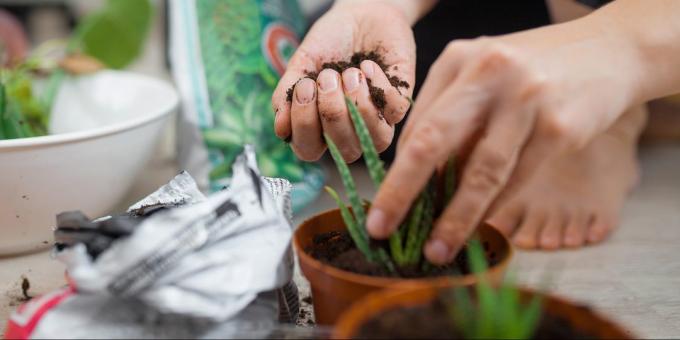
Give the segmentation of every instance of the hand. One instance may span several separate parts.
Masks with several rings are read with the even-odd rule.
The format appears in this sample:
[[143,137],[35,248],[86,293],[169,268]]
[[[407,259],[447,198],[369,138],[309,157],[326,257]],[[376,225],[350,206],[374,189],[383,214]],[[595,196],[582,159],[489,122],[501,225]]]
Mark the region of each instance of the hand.
[[[394,124],[402,120],[410,105],[408,99],[411,95],[415,76],[415,44],[409,21],[416,20],[397,5],[401,1],[338,1],[333,8],[315,23],[291,59],[272,97],[272,104],[276,113],[275,126],[276,135],[283,139],[290,139],[292,148],[300,159],[310,161],[318,160],[327,148],[322,137],[325,132],[335,141],[346,161],[351,162],[361,157],[361,150],[343,98],[347,96],[356,102],[363,116],[378,151],[383,151],[390,145],[394,132]],[[349,60],[357,52],[376,52],[382,56],[382,62],[387,65],[385,73],[375,61],[364,60],[339,74],[335,69],[321,67],[326,63]],[[371,97],[371,91],[384,93],[384,107],[378,107]],[[408,85],[392,86],[389,76],[403,80]],[[369,89],[369,81],[371,86],[378,89]],[[314,82],[315,73],[319,75]]]
[[495,38],[484,38],[450,43],[430,70],[398,145],[397,156],[374,200],[367,222],[369,233],[376,238],[385,238],[394,231],[433,172],[453,154],[457,155],[472,146],[456,195],[436,223],[424,251],[431,263],[442,264],[449,262],[482,219],[495,197],[509,181],[524,182],[523,175],[532,173],[550,155],[582,147],[597,134],[605,130],[629,107],[637,100],[636,91],[641,68],[633,50],[626,38],[596,21],[587,17],[579,21]]

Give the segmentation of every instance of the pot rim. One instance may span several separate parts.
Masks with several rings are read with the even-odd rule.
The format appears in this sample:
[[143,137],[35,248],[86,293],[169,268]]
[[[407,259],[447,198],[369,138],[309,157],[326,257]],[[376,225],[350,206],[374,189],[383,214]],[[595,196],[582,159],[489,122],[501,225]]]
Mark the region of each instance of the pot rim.
[[[334,327],[331,339],[349,338],[369,319],[379,313],[405,306],[414,306],[420,303],[412,303],[419,300],[431,301],[441,290],[454,288],[454,286],[442,287],[395,287],[375,292],[356,302],[341,315]],[[596,310],[557,294],[544,292],[521,285],[516,285],[522,296],[538,296],[553,305],[561,305],[576,308],[583,307],[585,313],[589,314],[589,318],[611,329],[620,339],[630,339],[635,338],[633,334],[627,331],[618,324]],[[405,296],[409,298],[398,299]]]
[[[360,282],[364,285],[380,288],[397,285],[400,287],[415,287],[424,285],[436,287],[446,287],[452,285],[467,285],[475,283],[477,279],[475,274],[469,274],[461,276],[446,276],[423,278],[400,278],[378,277],[355,273],[338,268],[324,263],[314,258],[306,252],[300,243],[299,235],[301,229],[311,221],[319,217],[339,210],[337,207],[320,212],[309,218],[304,220],[295,231],[293,239],[293,243],[301,264],[303,263],[308,266],[317,271],[323,272],[332,277],[338,280],[356,282]],[[514,254],[513,249],[507,237],[494,227],[488,224],[483,224],[479,227],[485,227],[492,230],[500,236],[507,250],[507,256],[501,259],[499,263],[489,268],[483,275],[491,276],[504,273],[508,265]]]

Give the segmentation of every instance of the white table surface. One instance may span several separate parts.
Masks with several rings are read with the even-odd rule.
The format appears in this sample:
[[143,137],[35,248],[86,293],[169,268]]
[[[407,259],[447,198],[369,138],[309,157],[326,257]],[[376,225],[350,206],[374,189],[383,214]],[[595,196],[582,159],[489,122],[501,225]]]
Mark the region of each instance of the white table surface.
[[[680,145],[645,147],[641,152],[643,174],[641,184],[626,204],[620,229],[604,244],[583,249],[553,252],[517,252],[512,265],[519,281],[531,286],[546,286],[548,290],[590,305],[622,323],[641,337],[649,338],[680,337]],[[4,333],[5,321],[21,295],[21,275],[27,276],[31,283],[30,295],[40,294],[64,285],[64,266],[50,259],[47,251],[19,257],[0,259],[0,334]],[[168,161],[153,161],[121,207],[135,200],[164,182],[177,171]],[[327,196],[323,195],[295,217],[296,223],[317,212],[334,206]],[[363,197],[370,197],[373,190],[365,170],[361,166],[354,169]],[[336,188],[341,188],[338,177],[330,175],[329,184]],[[303,294],[307,294],[304,279],[297,276]]]

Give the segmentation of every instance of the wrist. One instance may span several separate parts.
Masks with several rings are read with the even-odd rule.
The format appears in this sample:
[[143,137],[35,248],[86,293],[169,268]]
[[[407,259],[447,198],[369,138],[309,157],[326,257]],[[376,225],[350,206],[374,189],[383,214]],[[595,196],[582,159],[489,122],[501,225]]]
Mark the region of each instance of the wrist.
[[431,10],[438,0],[336,0],[334,6],[377,6],[389,10],[393,10],[395,14],[400,15],[411,27],[421,18]]
[[632,89],[635,103],[639,103],[680,92],[680,64],[677,57],[680,53],[680,28],[677,24],[677,12],[680,8],[677,1],[664,2],[660,1],[655,4],[661,5],[665,3],[667,8],[654,7],[655,2],[635,1],[614,2],[592,14],[592,20],[596,22],[602,27],[607,27],[607,31],[620,42],[621,50],[611,49],[614,53],[623,55],[630,61],[626,71],[633,79]]

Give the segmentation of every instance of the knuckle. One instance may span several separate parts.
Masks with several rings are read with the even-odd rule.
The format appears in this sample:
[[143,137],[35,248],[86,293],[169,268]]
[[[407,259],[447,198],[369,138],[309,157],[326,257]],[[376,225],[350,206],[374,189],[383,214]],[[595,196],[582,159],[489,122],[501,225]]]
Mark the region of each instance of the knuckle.
[[519,98],[520,102],[526,102],[531,100],[539,96],[547,90],[548,86],[547,81],[545,77],[541,75],[532,74],[527,76],[527,79],[524,84],[519,91]]
[[573,125],[568,115],[560,114],[550,114],[542,119],[539,125],[540,132],[546,139],[558,147],[568,149],[577,148],[583,144],[581,133]]
[[493,70],[510,65],[515,62],[517,58],[515,54],[512,49],[498,43],[492,43],[488,45],[483,51],[480,58],[480,68],[483,70]]
[[454,40],[448,43],[447,44],[444,50],[444,55],[451,57],[454,57],[458,55],[464,51],[469,45],[470,41],[468,40],[460,39],[458,40]]
[[497,152],[489,152],[485,155],[480,157],[478,161],[470,165],[469,172],[467,178],[467,182],[474,190],[483,192],[494,191],[499,188],[504,184],[504,169],[509,162],[506,156],[502,155]]
[[378,208],[390,216],[398,216],[400,212],[402,212],[404,208],[410,206],[410,201],[400,184],[395,183],[391,181],[385,181],[381,186],[379,191],[373,203],[372,207],[380,207]]
[[450,246],[453,246],[462,244],[466,241],[468,234],[466,230],[462,228],[458,224],[454,223],[449,219],[441,221],[440,222],[439,226],[433,236],[442,240]]
[[443,139],[442,132],[430,122],[424,122],[415,129],[409,139],[409,143],[405,147],[405,151],[410,159],[415,162],[420,162],[429,163],[435,160],[436,152],[441,146]]
[[387,113],[386,115],[390,123],[393,124],[399,123],[405,116],[410,107],[410,103],[406,100],[401,100],[393,106],[388,106]]
[[379,153],[385,151],[390,145],[392,141],[393,135],[393,133],[382,133],[378,134],[374,139],[374,143],[376,148]]
[[344,160],[348,163],[352,163],[358,160],[361,156],[361,150],[353,146],[345,146],[340,148],[340,150]]
[[291,145],[291,147],[296,156],[303,161],[310,162],[315,161],[319,159],[323,153],[323,149],[303,147],[299,147],[298,143],[294,141]]
[[325,122],[332,123],[338,122],[342,120],[347,114],[344,108],[337,105],[322,105],[319,108],[320,116]]
[[512,155],[506,153],[499,150],[498,148],[482,145],[480,148],[479,161],[478,166],[484,171],[488,172],[492,171],[497,172],[502,172],[510,164]]
[[312,114],[304,115],[297,115],[294,113],[292,113],[292,124],[296,130],[301,130],[318,129],[318,117]]

